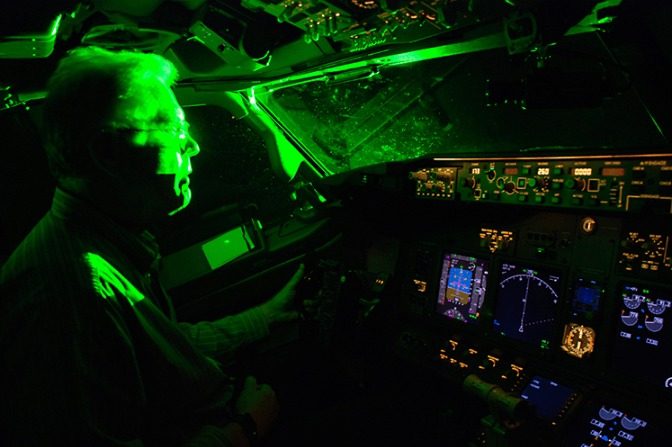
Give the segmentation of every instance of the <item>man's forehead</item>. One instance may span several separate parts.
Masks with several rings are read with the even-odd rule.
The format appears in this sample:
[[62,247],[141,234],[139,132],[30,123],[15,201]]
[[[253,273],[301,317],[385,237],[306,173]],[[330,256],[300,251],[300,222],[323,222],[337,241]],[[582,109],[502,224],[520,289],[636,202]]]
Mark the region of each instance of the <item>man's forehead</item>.
[[132,87],[127,94],[121,97],[116,112],[114,121],[118,123],[125,123],[129,125],[137,125],[151,123],[158,124],[181,123],[184,119],[184,112],[177,101],[171,89],[165,85],[157,82],[154,82]]

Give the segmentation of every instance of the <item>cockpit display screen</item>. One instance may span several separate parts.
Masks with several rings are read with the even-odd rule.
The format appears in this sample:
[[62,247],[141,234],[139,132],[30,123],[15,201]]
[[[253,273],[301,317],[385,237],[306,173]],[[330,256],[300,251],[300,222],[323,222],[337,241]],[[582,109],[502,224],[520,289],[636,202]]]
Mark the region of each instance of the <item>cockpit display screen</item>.
[[642,377],[659,388],[664,388],[672,394],[672,364],[669,360],[672,355],[672,292],[629,284],[624,284],[619,297],[620,305],[620,312],[613,361],[616,368],[626,374],[636,377]]
[[665,445],[660,428],[653,425],[639,415],[631,413],[622,408],[598,403],[593,403],[582,410],[573,425],[563,446],[597,447],[640,447],[658,445]]
[[550,339],[554,329],[557,318],[557,311],[561,278],[559,274],[544,270],[532,268],[511,263],[503,263],[501,267],[501,273],[497,296],[497,301],[493,323],[494,329],[503,336],[537,345],[545,349],[550,348]]
[[487,261],[478,258],[451,253],[444,254],[439,285],[439,294],[437,300],[437,313],[447,318],[470,323],[474,323],[478,320],[484,300],[487,285],[488,267]]
[[529,402],[533,407],[538,417],[543,420],[550,422],[558,418],[563,408],[574,398],[575,394],[574,390],[549,379],[539,376],[535,376],[522,392],[521,397]]

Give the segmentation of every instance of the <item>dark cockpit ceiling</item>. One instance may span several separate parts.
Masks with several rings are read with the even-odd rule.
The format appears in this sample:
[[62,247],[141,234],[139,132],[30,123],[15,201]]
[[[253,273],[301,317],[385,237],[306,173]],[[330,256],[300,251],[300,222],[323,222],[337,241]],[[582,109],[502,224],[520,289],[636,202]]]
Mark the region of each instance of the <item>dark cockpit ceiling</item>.
[[194,161],[194,204],[159,232],[165,249],[163,278],[185,320],[216,316],[247,303],[225,301],[232,296],[259,300],[299,260],[309,265],[300,295],[318,304],[303,319],[299,333],[261,348],[246,360],[274,383],[288,403],[286,429],[301,432],[294,444],[396,445],[527,446],[543,442],[553,446],[630,446],[671,445],[668,420],[672,410],[672,331],[672,176],[669,6],[665,1],[437,0],[326,0],[160,1],[101,0],[81,3],[55,2],[31,15],[23,1],[0,42],[1,115],[37,118],[44,81],[66,49],[84,44],[158,52],[176,63],[182,78],[175,90],[205,150]]

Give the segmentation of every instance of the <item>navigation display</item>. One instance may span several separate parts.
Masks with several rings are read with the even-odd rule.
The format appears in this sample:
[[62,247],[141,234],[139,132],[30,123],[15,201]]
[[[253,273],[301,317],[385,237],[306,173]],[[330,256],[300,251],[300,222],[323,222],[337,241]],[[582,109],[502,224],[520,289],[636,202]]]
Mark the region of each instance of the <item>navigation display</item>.
[[657,387],[667,389],[672,395],[672,365],[669,361],[672,355],[672,292],[629,284],[624,284],[619,298],[620,304],[620,313],[618,323],[618,331],[614,347],[613,362],[615,367],[619,370],[634,377],[643,378]]
[[487,285],[488,267],[487,261],[478,258],[450,253],[444,255],[440,278],[436,312],[444,317],[469,323],[473,323],[478,320],[484,300]]
[[497,301],[493,324],[494,329],[502,335],[514,339],[537,345],[545,349],[550,348],[550,339],[556,324],[560,285],[561,278],[559,274],[544,270],[532,268],[511,263],[503,263],[501,267],[501,275],[498,287]]

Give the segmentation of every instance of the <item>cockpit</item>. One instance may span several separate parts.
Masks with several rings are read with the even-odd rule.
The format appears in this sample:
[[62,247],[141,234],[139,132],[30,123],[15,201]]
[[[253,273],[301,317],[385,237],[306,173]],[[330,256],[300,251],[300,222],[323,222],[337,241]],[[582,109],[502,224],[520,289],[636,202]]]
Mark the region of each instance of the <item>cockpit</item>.
[[254,372],[276,387],[282,411],[276,445],[399,445],[611,447],[671,445],[672,357],[672,192],[670,7],[665,1],[593,0],[146,0],[93,0],[78,2],[14,2],[3,10],[0,48],[0,124],[6,141],[5,194],[0,215],[0,261],[4,261],[49,206],[54,187],[37,134],[46,80],[68,50],[82,45],[157,53],[174,63],[181,76],[174,90],[202,150],[193,163],[191,206],[154,229],[162,248],[161,279],[184,322],[219,317],[258,303],[304,263],[306,269],[295,299],[301,319],[242,352],[230,368]]

